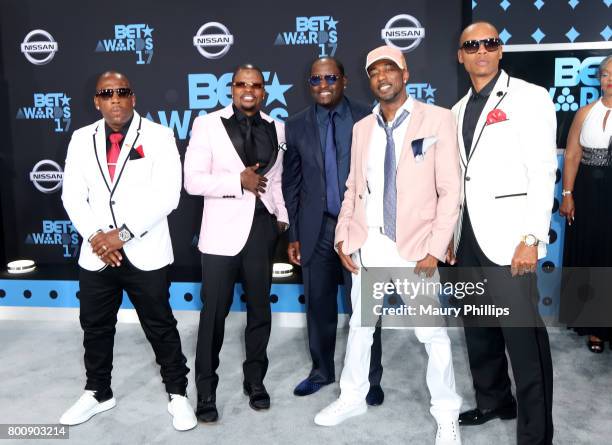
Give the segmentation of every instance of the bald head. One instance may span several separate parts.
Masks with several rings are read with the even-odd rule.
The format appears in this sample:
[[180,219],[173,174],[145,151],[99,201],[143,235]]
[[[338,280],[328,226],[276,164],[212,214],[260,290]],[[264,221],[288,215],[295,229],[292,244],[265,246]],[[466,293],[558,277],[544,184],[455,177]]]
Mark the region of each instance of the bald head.
[[495,26],[489,22],[483,21],[479,21],[471,24],[464,29],[460,36],[459,41],[460,47],[462,43],[467,40],[471,40],[469,36],[475,33],[480,34],[485,33],[491,37],[499,38],[499,34]]
[[130,88],[130,83],[128,77],[123,74],[116,71],[110,70],[101,74],[98,78],[96,84],[96,90],[99,90],[102,83],[107,80],[116,80],[120,82]]

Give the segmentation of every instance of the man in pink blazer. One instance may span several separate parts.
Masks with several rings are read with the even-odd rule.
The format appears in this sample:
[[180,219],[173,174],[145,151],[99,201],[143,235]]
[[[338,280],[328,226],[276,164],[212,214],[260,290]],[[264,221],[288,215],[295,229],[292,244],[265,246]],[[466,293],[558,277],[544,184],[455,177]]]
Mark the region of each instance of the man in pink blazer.
[[288,227],[288,219],[281,189],[282,163],[284,143],[284,126],[259,111],[265,96],[263,76],[260,69],[249,64],[240,66],[235,72],[232,81],[232,105],[213,113],[199,117],[194,121],[191,138],[185,157],[185,188],[189,194],[204,196],[202,223],[198,247],[202,254],[202,279],[201,298],[204,305],[201,312],[196,355],[196,383],[198,394],[197,417],[204,422],[215,422],[218,418],[215,393],[219,378],[216,373],[224,335],[224,323],[232,302],[236,279],[241,278],[246,297],[247,309],[247,324],[245,332],[246,359],[243,365],[245,393],[249,396],[249,405],[256,410],[269,408],[270,399],[263,383],[268,364],[266,352],[271,326],[271,313],[269,300],[274,250],[278,235]]
[[[460,173],[454,119],[449,110],[415,101],[405,90],[409,75],[403,54],[395,47],[383,46],[368,53],[366,67],[372,92],[379,101],[372,114],[354,125],[350,172],[336,230],[335,243],[343,265],[353,273],[351,298],[353,307],[344,366],[340,381],[341,396],[315,417],[315,423],[325,426],[335,425],[350,417],[365,413],[367,409],[365,398],[368,391],[368,371],[374,326],[362,325],[361,285],[362,273],[359,267],[415,268],[415,272],[433,275],[439,260],[443,261],[459,213]],[[415,327],[416,337],[424,344],[429,357],[426,380],[431,396],[431,412],[438,424],[436,444],[460,444],[460,438],[457,420],[462,399],[456,394],[450,342],[445,326],[423,327]],[[396,279],[392,268],[390,279]]]

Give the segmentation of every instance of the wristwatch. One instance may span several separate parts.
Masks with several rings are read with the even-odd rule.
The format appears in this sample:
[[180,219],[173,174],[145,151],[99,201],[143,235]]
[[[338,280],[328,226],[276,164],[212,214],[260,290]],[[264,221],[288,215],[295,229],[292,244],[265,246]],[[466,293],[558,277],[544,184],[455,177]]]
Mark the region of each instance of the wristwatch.
[[528,234],[528,235],[523,236],[522,241],[527,247],[531,247],[536,246],[539,244],[539,240],[533,235],[532,234]]
[[129,230],[125,224],[123,224],[120,229],[118,233],[118,236],[121,241],[125,243],[132,239],[133,237],[132,233]]

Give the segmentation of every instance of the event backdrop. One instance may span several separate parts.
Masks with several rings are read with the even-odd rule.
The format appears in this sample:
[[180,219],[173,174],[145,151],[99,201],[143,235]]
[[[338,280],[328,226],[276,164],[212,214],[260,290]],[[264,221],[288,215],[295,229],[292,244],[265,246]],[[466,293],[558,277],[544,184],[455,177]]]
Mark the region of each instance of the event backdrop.
[[[474,20],[488,20],[498,26],[507,51],[501,65],[510,72],[547,88],[558,109],[558,147],[564,147],[567,129],[576,108],[599,97],[593,70],[602,56],[612,52],[610,21],[612,0],[384,0],[375,5],[340,0],[326,6],[293,4],[276,0],[253,4],[238,0],[228,4],[202,4],[194,1],[160,2],[107,2],[93,6],[73,0],[50,2],[6,0],[0,4],[0,126],[4,141],[0,144],[2,232],[8,260],[29,256],[52,272],[35,276],[39,281],[0,281],[0,301],[7,306],[76,306],[77,282],[59,280],[74,277],[78,238],[61,205],[60,196],[63,163],[71,131],[98,119],[91,100],[97,74],[111,68],[127,73],[137,93],[137,111],[174,130],[181,156],[185,151],[192,122],[197,115],[213,111],[229,103],[229,83],[232,69],[239,64],[252,61],[264,70],[268,97],[264,110],[280,120],[308,105],[309,99],[305,80],[311,60],[322,55],[336,55],[346,64],[350,96],[371,103],[363,67],[366,51],[385,42],[403,48],[412,74],[407,89],[416,99],[449,107],[468,89],[467,78],[455,58],[460,27]],[[195,245],[202,200],[184,195],[177,211],[170,218],[176,261],[171,303],[175,309],[196,309],[199,260]],[[564,220],[559,217],[560,175],[559,171],[551,225],[549,254],[539,266],[540,309],[546,316],[557,312],[560,281],[550,272],[561,267]],[[301,286],[273,285],[271,300],[275,311],[298,312],[304,309]],[[286,239],[279,243],[276,257],[283,258]],[[562,47],[540,52],[546,44],[566,44]],[[244,308],[237,297],[233,309]]]
[[[92,102],[96,76],[111,68],[129,76],[137,97],[137,110],[143,115],[174,130],[180,153],[183,157],[194,118],[200,114],[211,112],[229,104],[231,73],[237,65],[251,61],[264,71],[267,95],[264,111],[281,120],[310,104],[305,76],[314,57],[333,54],[345,63],[349,80],[347,95],[371,103],[364,67],[366,53],[385,42],[404,48],[411,73],[408,90],[417,99],[450,107],[458,97],[456,55],[456,43],[461,26],[461,1],[412,1],[398,0],[378,2],[375,8],[365,3],[340,1],[318,4],[281,1],[246,2],[240,1],[215,3],[194,1],[160,2],[142,1],[93,3],[74,0],[59,2],[8,0],[0,6],[2,56],[9,103],[1,105],[10,125],[3,143],[2,201],[7,258],[31,258],[43,265],[60,265],[75,261],[79,239],[61,204],[61,176],[68,143],[73,130],[99,119]],[[177,267],[199,268],[199,257],[195,246],[201,215],[202,199],[183,194],[178,210],[169,217]]]

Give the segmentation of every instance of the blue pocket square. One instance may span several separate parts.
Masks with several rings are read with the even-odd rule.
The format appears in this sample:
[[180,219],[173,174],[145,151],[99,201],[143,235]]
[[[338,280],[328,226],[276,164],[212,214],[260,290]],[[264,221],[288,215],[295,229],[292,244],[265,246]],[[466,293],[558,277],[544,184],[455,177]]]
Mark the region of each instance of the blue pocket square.
[[430,137],[426,137],[413,140],[411,144],[413,152],[414,158],[417,163],[423,161],[426,154],[432,146],[436,143],[437,139],[434,135]]
[[414,157],[417,158],[418,156],[422,156],[423,152],[423,146],[424,138],[419,138],[421,139],[417,139],[413,140],[411,144]]

